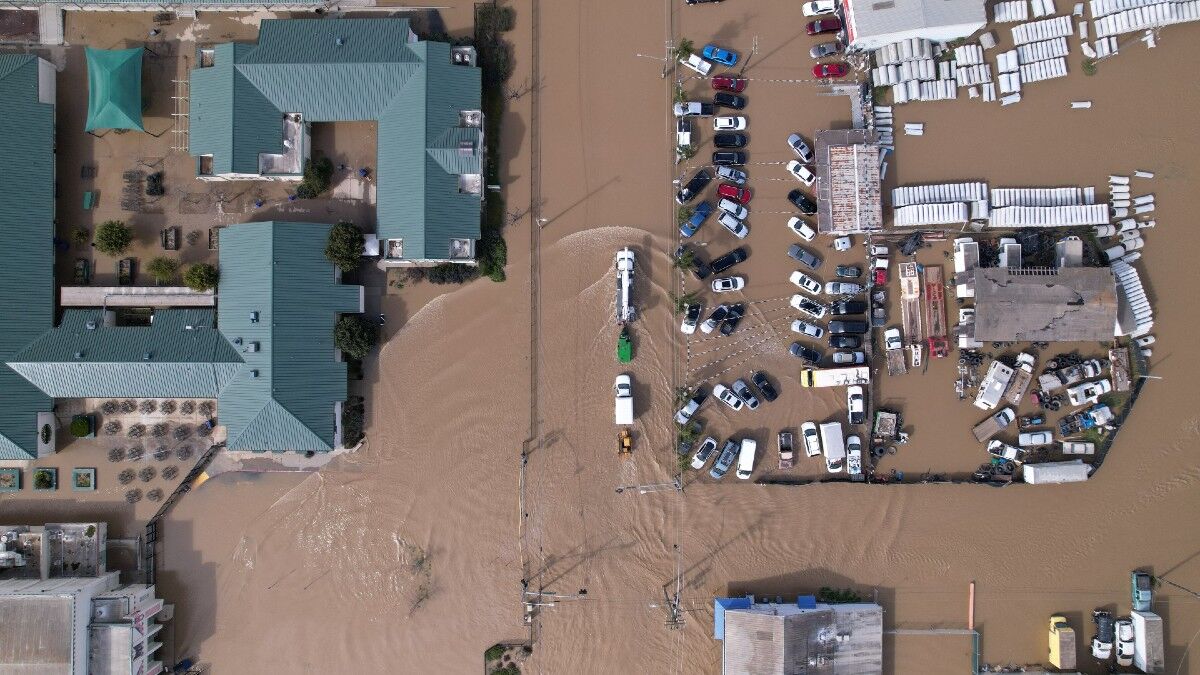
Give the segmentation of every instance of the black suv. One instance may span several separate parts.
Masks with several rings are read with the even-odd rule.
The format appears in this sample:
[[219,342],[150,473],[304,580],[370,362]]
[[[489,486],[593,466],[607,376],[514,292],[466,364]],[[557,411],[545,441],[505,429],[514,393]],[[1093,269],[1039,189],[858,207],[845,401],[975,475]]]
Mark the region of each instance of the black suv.
[[737,327],[744,315],[745,309],[744,303],[738,303],[731,306],[727,315],[720,327],[720,334],[726,336],[730,335]]
[[778,394],[776,390],[764,373],[760,371],[756,371],[751,374],[751,379],[753,383],[759,390],[763,398],[768,402],[774,401],[778,398]]
[[685,204],[698,196],[713,178],[707,170],[701,169],[692,178],[686,185],[677,192],[676,199],[677,203],[681,205]]
[[852,335],[831,335],[829,339],[830,346],[837,349],[858,349],[861,345],[861,340],[858,336]]
[[829,332],[833,335],[842,335],[851,334],[860,335],[869,332],[869,325],[866,321],[856,320],[842,321],[836,320],[830,322],[828,328]]
[[812,348],[805,346],[799,342],[793,342],[788,350],[792,355],[797,357],[812,365],[818,365],[822,357],[820,352]]
[[712,153],[712,163],[716,166],[741,166],[745,165],[747,158],[746,153],[739,151],[718,151]]
[[831,304],[831,314],[841,316],[845,315],[864,314],[867,310],[867,302],[859,300],[839,300]]
[[813,215],[817,213],[817,205],[799,189],[793,189],[787,196],[788,200],[802,213],[806,215]]
[[715,148],[744,148],[748,143],[748,139],[746,135],[741,133],[716,133],[713,138],[713,143]]
[[747,101],[745,97],[735,94],[724,92],[718,92],[713,97],[713,104],[717,106],[737,110],[741,110],[745,108]]
[[720,274],[740,263],[745,261],[748,257],[744,248],[739,247],[720,257],[712,261],[711,266],[711,272],[715,274]]

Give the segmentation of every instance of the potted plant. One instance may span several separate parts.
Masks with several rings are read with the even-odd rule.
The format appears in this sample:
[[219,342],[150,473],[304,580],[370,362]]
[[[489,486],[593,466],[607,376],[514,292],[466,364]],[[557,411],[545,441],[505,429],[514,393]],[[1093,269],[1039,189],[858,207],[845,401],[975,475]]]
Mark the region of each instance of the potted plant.
[[21,476],[21,472],[19,468],[0,468],[0,493],[5,492],[18,492],[21,486],[20,480]]
[[91,415],[75,415],[72,419],[69,429],[72,435],[77,438],[90,438],[94,436],[94,421]]
[[95,468],[73,468],[72,475],[71,487],[73,491],[95,491]]
[[42,467],[35,470],[33,476],[34,491],[53,491],[57,489],[57,469],[50,467]]

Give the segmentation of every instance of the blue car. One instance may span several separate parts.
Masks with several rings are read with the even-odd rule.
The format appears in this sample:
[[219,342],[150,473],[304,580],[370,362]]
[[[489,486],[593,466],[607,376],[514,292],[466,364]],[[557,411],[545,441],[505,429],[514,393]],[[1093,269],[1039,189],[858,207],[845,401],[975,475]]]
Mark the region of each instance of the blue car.
[[726,50],[715,45],[710,44],[703,47],[703,54],[704,58],[728,67],[734,66],[737,62],[739,57],[737,53]]
[[689,220],[680,225],[680,230],[681,234],[684,238],[688,238],[694,235],[712,212],[714,208],[711,203],[707,201],[702,201],[695,209]]
[[740,444],[732,438],[726,441],[718,459],[710,471],[710,476],[715,479],[720,479],[724,477],[733,464],[738,455]]

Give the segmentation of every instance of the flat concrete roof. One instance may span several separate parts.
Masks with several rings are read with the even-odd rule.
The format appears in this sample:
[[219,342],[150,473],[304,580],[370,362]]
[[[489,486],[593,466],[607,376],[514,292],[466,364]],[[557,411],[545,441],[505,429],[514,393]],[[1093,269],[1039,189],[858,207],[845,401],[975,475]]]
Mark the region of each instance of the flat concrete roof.
[[187,287],[149,287],[129,286],[107,287],[77,286],[65,286],[60,289],[60,304],[64,307],[212,307],[215,303],[215,295],[212,291],[196,292]]
[[1114,338],[1117,313],[1117,295],[1114,277],[1108,268],[1018,268],[977,268],[975,275],[975,339],[982,341],[1105,341]]

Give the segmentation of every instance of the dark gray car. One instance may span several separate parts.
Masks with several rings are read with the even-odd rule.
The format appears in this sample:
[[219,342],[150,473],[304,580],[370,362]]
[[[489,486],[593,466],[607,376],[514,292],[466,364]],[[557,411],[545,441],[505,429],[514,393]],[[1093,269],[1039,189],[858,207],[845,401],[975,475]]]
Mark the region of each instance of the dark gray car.
[[838,321],[830,321],[828,329],[830,334],[835,335],[860,335],[869,332],[869,324],[865,321],[849,320],[851,321]]
[[822,263],[821,259],[798,244],[793,244],[789,247],[788,256],[809,268],[813,270],[819,269]]
[[816,44],[810,50],[810,57],[814,59],[819,59],[835,55],[841,53],[842,47],[840,43],[835,41]]

